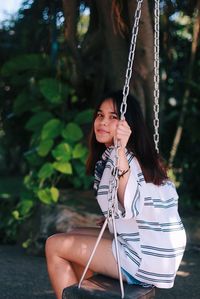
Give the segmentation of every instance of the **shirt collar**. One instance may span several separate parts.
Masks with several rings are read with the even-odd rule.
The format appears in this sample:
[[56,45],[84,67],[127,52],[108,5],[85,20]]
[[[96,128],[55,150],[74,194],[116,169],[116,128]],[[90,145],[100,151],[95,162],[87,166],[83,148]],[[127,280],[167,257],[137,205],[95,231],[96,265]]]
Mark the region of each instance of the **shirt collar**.
[[107,149],[103,152],[102,156],[102,160],[104,161],[107,160],[111,153],[114,148],[113,144],[112,146],[105,148]]

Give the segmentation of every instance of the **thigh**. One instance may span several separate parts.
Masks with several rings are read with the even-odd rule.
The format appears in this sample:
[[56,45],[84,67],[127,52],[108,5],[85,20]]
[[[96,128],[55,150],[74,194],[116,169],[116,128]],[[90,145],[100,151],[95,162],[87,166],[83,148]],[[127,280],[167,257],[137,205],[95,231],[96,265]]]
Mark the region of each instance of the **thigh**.
[[[101,228],[97,227],[76,227],[78,228],[74,228],[67,233],[69,235],[87,235],[91,236],[98,237],[98,236],[100,232]],[[107,239],[111,239],[111,240],[113,239],[113,235],[110,233],[108,229],[107,229],[104,231],[103,238]]]
[[[54,241],[54,248],[58,256],[71,262],[76,263],[84,267],[87,263],[89,259],[97,239],[96,236],[76,234],[59,234],[52,237],[52,241]],[[112,252],[112,240],[110,239],[102,238],[97,248],[94,256],[89,267],[89,269],[95,272],[110,276],[110,277],[117,278],[118,276],[118,271],[117,264]]]

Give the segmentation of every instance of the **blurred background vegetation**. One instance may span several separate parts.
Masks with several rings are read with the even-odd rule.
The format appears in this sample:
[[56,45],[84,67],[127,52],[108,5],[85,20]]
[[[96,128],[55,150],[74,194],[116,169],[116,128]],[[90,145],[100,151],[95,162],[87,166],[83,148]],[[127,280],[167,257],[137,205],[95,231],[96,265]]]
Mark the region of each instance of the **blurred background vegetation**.
[[[35,213],[39,205],[54,205],[60,202],[63,190],[67,188],[88,189],[92,187],[92,178],[85,175],[85,162],[87,155],[87,137],[91,123],[93,109],[101,94],[108,90],[123,88],[132,25],[136,1],[117,0],[73,1],[26,0],[16,14],[1,22],[0,33],[0,76],[0,217],[0,242],[16,242],[19,226]],[[170,167],[169,172],[176,184],[180,197],[180,207],[186,209],[200,209],[200,168],[199,147],[200,107],[199,98],[200,92],[199,81],[200,53],[199,49],[200,1],[161,0],[160,40],[160,151]],[[138,39],[131,90],[139,98],[150,127],[152,122],[153,86],[153,1],[144,0]]]

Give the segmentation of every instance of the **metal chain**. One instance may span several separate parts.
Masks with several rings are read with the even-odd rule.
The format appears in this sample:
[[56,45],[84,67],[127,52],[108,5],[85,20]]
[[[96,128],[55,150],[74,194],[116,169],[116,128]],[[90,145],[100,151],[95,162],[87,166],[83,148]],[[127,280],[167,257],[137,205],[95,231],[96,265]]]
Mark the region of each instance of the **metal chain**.
[[[137,6],[135,11],[134,20],[132,31],[130,47],[129,50],[128,61],[125,78],[125,83],[123,89],[123,97],[122,102],[120,108],[120,119],[124,120],[127,107],[127,97],[129,93],[130,82],[131,76],[132,78],[133,63],[135,55],[136,43],[138,34],[140,17],[141,17],[141,7],[143,0],[137,0]],[[113,180],[110,184],[112,191],[112,199],[109,207],[108,208],[110,211],[114,206],[114,210],[117,211],[116,202],[117,204],[117,191],[119,183],[118,177],[119,161],[119,155],[118,151],[119,151],[120,146],[116,141],[115,146],[115,160],[113,174]],[[108,212],[109,215],[109,210]]]
[[[137,0],[137,5],[134,17],[134,24],[133,24],[131,40],[128,58],[128,62],[126,71],[125,82],[123,90],[123,99],[121,104],[120,111],[121,114],[120,119],[124,119],[125,114],[127,109],[127,97],[129,93],[130,80],[132,76],[133,63],[135,55],[136,43],[138,34],[140,17],[141,17],[141,7],[143,0]],[[119,155],[118,150],[119,152],[120,145],[117,141],[115,144],[115,158],[113,172],[112,180],[110,182],[110,190],[111,198],[109,202],[108,209],[108,214],[111,217],[113,210],[117,212],[117,193],[119,182],[118,176],[119,162]]]
[[126,70],[125,82],[123,90],[123,98],[122,103],[120,109],[121,115],[121,119],[123,119],[127,109],[127,97],[129,93],[130,80],[132,76],[133,63],[135,55],[136,43],[137,37],[138,35],[139,23],[141,15],[141,7],[143,0],[137,0],[137,7],[135,12],[133,28],[132,29],[132,35],[130,47],[129,52],[127,69]]
[[158,148],[159,142],[159,28],[159,16],[160,18],[159,0],[155,0],[154,15],[154,63],[154,104],[153,108],[154,112],[154,118],[153,122],[154,128],[154,135],[153,135],[155,146],[157,153],[159,153],[159,146]]
[[[115,149],[115,158],[113,171],[111,180],[109,185],[109,189],[110,197],[108,203],[108,222],[112,219],[114,234],[117,260],[121,292],[121,298],[124,298],[124,290],[121,270],[120,259],[117,239],[117,235],[115,221],[115,217],[117,214],[118,206],[118,202],[117,193],[119,182],[118,174],[119,168],[119,152],[120,145],[116,140],[114,151]],[[125,114],[127,109],[127,97],[129,93],[130,80],[132,76],[133,63],[135,55],[136,44],[138,33],[140,17],[141,17],[141,5],[144,0],[137,0],[137,5],[134,17],[134,22],[132,30],[131,42],[129,52],[128,59],[128,63],[126,71],[125,82],[123,90],[123,98],[120,109],[121,114],[120,119],[124,119]]]
[[[119,182],[118,174],[119,164],[119,155],[118,150],[119,152],[120,145],[116,141],[114,151],[115,149],[115,157],[114,166],[111,179],[109,183],[109,193],[110,195],[108,199],[108,215],[105,221],[97,240],[94,248],[79,283],[79,287],[80,287],[89,266],[105,229],[107,222],[112,221],[113,225],[115,243],[118,268],[120,284],[121,292],[121,298],[124,298],[124,290],[121,269],[119,251],[118,249],[117,234],[115,222],[115,218],[117,214],[118,208],[118,204],[117,193]],[[141,15],[141,7],[143,0],[137,0],[137,7],[135,12],[134,21],[132,32],[131,42],[129,52],[127,69],[126,71],[125,84],[123,90],[123,98],[120,109],[121,114],[120,119],[123,119],[127,109],[127,97],[129,93],[130,80],[132,75],[133,63],[135,55],[136,42],[138,34],[139,24],[140,19]]]
[[[159,140],[159,135],[158,131],[159,127],[159,120],[158,116],[159,112],[159,11],[159,0],[155,0],[155,4],[154,15],[155,19],[154,28],[154,108],[154,119],[153,123],[155,132],[153,137],[155,145],[156,151],[159,152],[158,146]],[[120,146],[117,141],[115,144],[115,158],[113,172],[113,176],[111,180],[109,185],[109,189],[110,197],[108,203],[108,221],[112,220],[115,238],[116,252],[118,263],[118,268],[120,281],[121,293],[121,297],[124,298],[124,291],[121,274],[120,260],[119,256],[115,223],[115,216],[117,213],[118,203],[117,197],[117,193],[119,182],[118,174],[119,164],[119,150]],[[121,114],[120,119],[124,119],[127,108],[127,97],[129,93],[130,82],[131,76],[132,78],[133,63],[135,55],[136,44],[138,33],[140,17],[141,17],[141,7],[143,0],[137,0],[137,7],[135,12],[134,21],[132,32],[131,42],[129,51],[128,62],[125,79],[125,82],[123,90],[123,97],[120,109]]]

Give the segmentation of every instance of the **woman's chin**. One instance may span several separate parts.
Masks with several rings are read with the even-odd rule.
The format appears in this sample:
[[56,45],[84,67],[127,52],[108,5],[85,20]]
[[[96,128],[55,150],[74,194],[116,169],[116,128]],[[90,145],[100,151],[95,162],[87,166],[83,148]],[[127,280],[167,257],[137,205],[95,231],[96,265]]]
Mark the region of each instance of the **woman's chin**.
[[107,147],[113,144],[111,143],[113,142],[109,142],[111,141],[103,138],[96,138],[97,142],[105,144],[106,148]]

